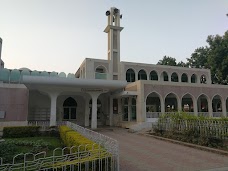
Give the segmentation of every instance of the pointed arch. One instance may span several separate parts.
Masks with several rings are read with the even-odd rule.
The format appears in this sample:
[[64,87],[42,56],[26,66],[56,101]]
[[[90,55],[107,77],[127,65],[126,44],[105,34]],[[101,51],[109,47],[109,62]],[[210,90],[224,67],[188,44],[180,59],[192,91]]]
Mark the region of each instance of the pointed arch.
[[209,97],[207,95],[203,94],[202,94],[198,96],[197,101],[197,106],[199,115],[208,116],[209,116],[209,115],[208,111],[209,112],[208,108],[209,104],[208,105]]
[[129,68],[126,72],[126,81],[129,82],[135,82],[135,71],[131,68]]
[[188,82],[188,75],[185,73],[184,72],[181,76],[181,82]]
[[175,72],[173,72],[171,76],[171,82],[178,82],[179,81],[178,74]]
[[159,93],[155,92],[152,92],[148,94],[146,98],[146,112],[147,118],[158,118],[161,111],[161,95]]
[[154,70],[150,72],[150,76],[149,79],[152,80],[158,80],[158,75],[156,71]]
[[138,73],[138,80],[147,80],[147,74],[145,70],[143,69],[141,69]]
[[194,112],[194,105],[193,101],[195,100],[193,96],[189,93],[187,93],[183,95],[181,101],[182,107],[182,111],[187,112]]
[[169,81],[169,77],[166,71],[163,71],[161,74],[161,79],[159,80],[168,81]]
[[[105,66],[101,65],[100,65],[96,67],[95,70],[95,79],[107,79],[107,68]],[[81,72],[81,78],[84,78],[83,71],[82,69]]]
[[197,78],[196,74],[192,74],[191,79],[191,83],[197,83]]
[[213,117],[221,117],[222,115],[223,110],[222,107],[222,97],[221,96],[217,94],[218,95],[214,95],[212,99],[212,103]]
[[66,120],[74,120],[76,119],[77,107],[77,103],[75,99],[71,97],[68,97],[63,103],[63,119]]
[[171,92],[169,93],[165,96],[165,112],[174,112],[178,111],[178,97],[175,93]]

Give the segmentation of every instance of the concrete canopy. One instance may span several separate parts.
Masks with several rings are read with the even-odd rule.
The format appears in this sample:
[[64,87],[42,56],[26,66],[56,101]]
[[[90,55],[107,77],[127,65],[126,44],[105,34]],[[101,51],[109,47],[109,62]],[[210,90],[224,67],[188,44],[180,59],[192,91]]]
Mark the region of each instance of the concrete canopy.
[[29,89],[38,89],[36,90],[45,89],[55,90],[64,91],[73,91],[86,92],[86,90],[93,91],[103,90],[108,91],[113,91],[117,89],[123,88],[127,85],[127,81],[111,80],[104,80],[90,79],[70,78],[53,77],[39,76],[30,76],[24,75],[22,78],[21,83],[25,84],[25,86]]

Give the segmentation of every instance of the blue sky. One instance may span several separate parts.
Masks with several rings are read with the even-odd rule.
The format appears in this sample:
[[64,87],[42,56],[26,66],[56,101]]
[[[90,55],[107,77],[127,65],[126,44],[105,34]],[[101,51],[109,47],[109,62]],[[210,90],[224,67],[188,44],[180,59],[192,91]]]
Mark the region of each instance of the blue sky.
[[5,67],[10,69],[26,67],[32,70],[65,72],[75,73],[81,63],[86,57],[90,58],[107,59],[107,35],[103,31],[107,23],[105,12],[112,6],[118,7],[123,15],[120,25],[125,28],[121,33],[121,60],[126,61],[148,63],[156,64],[165,55],[174,57],[179,61],[185,61],[197,47],[205,46],[207,36],[218,34],[223,35],[228,28],[228,17],[225,16],[228,12],[228,0],[128,0],[0,0],[0,36],[3,40],[2,58],[5,63]]

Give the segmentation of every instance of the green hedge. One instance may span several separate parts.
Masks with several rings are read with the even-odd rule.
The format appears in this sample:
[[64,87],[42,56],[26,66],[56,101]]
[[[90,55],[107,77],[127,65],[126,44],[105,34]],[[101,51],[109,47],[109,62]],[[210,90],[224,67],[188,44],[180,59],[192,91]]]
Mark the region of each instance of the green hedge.
[[6,138],[12,138],[29,137],[33,137],[39,135],[39,128],[41,127],[37,126],[18,126],[14,127],[4,127],[3,130],[3,137]]

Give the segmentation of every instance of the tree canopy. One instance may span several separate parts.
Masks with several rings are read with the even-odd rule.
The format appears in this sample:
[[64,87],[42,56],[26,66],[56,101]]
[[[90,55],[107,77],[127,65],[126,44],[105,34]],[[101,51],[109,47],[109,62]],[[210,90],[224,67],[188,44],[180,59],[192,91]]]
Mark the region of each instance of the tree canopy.
[[208,44],[208,46],[198,48],[192,53],[190,58],[187,58],[187,62],[185,63],[181,61],[181,62],[177,63],[175,58],[167,56],[164,56],[162,60],[161,60],[156,64],[162,65],[166,65],[177,66],[195,68],[206,68],[211,70],[211,75],[212,83],[217,84],[223,84],[227,85],[228,83],[228,31],[226,31],[223,36],[218,35],[212,36],[214,35],[209,35],[206,40]]
[[158,60],[160,61],[156,64],[160,65],[164,65],[175,66],[177,65],[176,60],[177,59],[168,56],[164,56],[162,60]]

